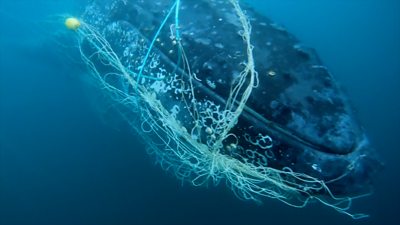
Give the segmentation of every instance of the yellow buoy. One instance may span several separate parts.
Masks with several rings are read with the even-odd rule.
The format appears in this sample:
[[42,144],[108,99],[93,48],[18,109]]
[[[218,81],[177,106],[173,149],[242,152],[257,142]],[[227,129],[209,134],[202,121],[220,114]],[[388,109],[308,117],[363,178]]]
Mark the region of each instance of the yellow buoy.
[[72,30],[76,30],[80,27],[81,23],[80,22],[77,18],[71,17],[69,19],[68,17],[65,21],[65,25],[68,29]]

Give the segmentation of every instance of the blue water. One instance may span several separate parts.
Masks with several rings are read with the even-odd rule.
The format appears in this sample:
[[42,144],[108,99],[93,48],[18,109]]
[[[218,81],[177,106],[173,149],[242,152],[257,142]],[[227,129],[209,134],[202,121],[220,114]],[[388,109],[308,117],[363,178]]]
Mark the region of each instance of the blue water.
[[356,107],[358,114],[373,144],[385,161],[385,168],[377,178],[374,195],[355,201],[353,210],[371,214],[369,219],[356,221],[320,205],[313,205],[303,209],[294,209],[274,200],[268,200],[262,205],[240,201],[225,187],[207,188],[196,188],[186,184],[182,185],[172,176],[161,170],[145,152],[145,148],[138,137],[105,124],[92,105],[81,76],[86,76],[83,69],[76,65],[70,48],[59,46],[64,33],[61,17],[66,14],[79,15],[86,1],[14,0],[0,0],[0,224],[297,224],[399,224],[398,213],[400,198],[399,184],[400,158],[400,100],[400,1],[392,0],[249,0],[258,10],[284,26],[306,45],[316,48],[322,59],[345,89]]

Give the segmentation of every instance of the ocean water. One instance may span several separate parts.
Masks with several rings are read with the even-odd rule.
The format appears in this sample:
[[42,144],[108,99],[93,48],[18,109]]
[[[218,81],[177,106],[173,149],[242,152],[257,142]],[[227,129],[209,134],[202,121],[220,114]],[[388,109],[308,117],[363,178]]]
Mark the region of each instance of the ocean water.
[[103,122],[82,82],[86,69],[79,64],[80,58],[74,54],[74,46],[68,46],[62,18],[66,15],[80,15],[87,2],[82,0],[37,0],[0,0],[0,217],[0,224],[199,224],[396,224],[400,222],[398,213],[400,197],[399,185],[400,157],[400,100],[400,2],[395,0],[246,0],[259,11],[285,27],[306,45],[315,48],[324,62],[350,97],[357,110],[358,115],[372,142],[385,163],[385,167],[375,180],[375,191],[372,195],[354,202],[352,211],[370,213],[369,219],[354,220],[331,209],[317,204],[301,209],[292,208],[274,200],[266,200],[263,206],[239,200],[224,186],[205,188],[180,183],[176,178],[162,170],[145,151],[145,146],[136,135]]

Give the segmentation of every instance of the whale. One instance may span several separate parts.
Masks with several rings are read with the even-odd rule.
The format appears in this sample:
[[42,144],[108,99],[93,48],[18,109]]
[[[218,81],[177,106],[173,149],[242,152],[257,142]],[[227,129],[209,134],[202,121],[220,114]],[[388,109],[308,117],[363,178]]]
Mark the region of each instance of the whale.
[[[262,161],[261,155],[268,156],[267,166],[279,170],[289,169],[294,172],[305,174],[324,181],[334,195],[354,196],[371,191],[376,173],[382,169],[382,163],[375,149],[371,144],[350,100],[313,48],[305,46],[288,30],[258,12],[249,6],[242,5],[251,26],[251,40],[254,57],[254,63],[258,76],[257,84],[253,89],[241,116],[232,130],[236,135],[236,145],[243,146],[234,153],[257,165]],[[159,60],[164,64],[163,70],[178,71],[181,77],[190,77],[186,67],[190,64],[190,72],[196,76],[191,81],[197,98],[202,98],[221,105],[225,105],[233,84],[243,69],[243,62],[246,52],[240,32],[242,26],[236,19],[229,1],[213,0],[182,0],[179,10],[180,23],[178,28],[169,23],[157,37],[153,50],[160,56]],[[85,22],[91,24],[106,37],[116,54],[133,70],[138,70],[138,66],[129,66],[139,52],[131,43],[151,42],[173,1],[165,0],[144,1],[140,0],[125,1],[121,0],[93,0],[88,4],[82,17]],[[184,105],[179,98],[179,93],[160,95],[159,99],[170,108]],[[175,47],[176,41],[175,32],[177,28],[180,32],[180,40],[187,56],[186,63],[176,63],[180,56]],[[201,130],[194,138],[206,142],[210,130]],[[190,123],[190,114],[181,112],[178,117],[183,125]],[[222,154],[231,154],[233,146],[228,143],[220,150]],[[257,155],[246,150],[253,147],[256,137],[258,140],[256,149]],[[162,86],[148,86],[163,94]],[[121,87],[127,92],[135,92],[134,87]],[[315,194],[328,194],[323,192]]]

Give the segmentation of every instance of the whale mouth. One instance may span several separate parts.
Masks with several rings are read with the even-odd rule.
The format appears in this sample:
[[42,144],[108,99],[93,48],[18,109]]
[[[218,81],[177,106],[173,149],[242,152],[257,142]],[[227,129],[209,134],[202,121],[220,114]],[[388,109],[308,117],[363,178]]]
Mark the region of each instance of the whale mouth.
[[[270,134],[273,139],[278,140],[277,146],[281,151],[275,153],[276,160],[271,160],[270,166],[280,169],[288,166],[295,171],[307,174],[314,177],[317,177],[324,181],[334,195],[355,195],[363,194],[370,191],[374,178],[375,174],[382,170],[383,166],[374,149],[370,144],[368,139],[364,132],[356,126],[356,127],[346,132],[353,132],[354,140],[344,141],[352,144],[346,145],[340,143],[333,145],[330,143],[323,143],[323,138],[316,141],[304,135],[299,135],[290,128],[269,120],[247,107],[242,116],[251,123],[257,122],[260,129]],[[346,133],[344,137],[337,137],[336,140],[346,139],[350,136]],[[353,131],[357,129],[357,134]]]

